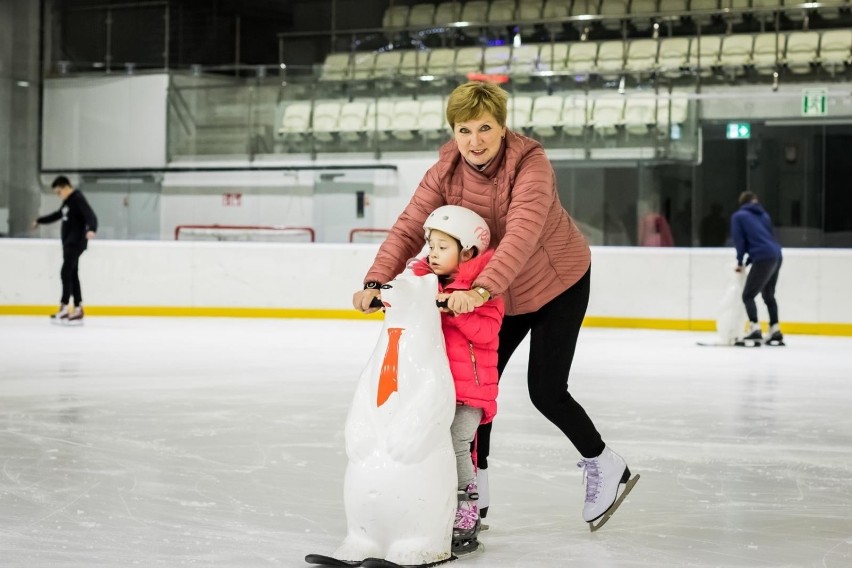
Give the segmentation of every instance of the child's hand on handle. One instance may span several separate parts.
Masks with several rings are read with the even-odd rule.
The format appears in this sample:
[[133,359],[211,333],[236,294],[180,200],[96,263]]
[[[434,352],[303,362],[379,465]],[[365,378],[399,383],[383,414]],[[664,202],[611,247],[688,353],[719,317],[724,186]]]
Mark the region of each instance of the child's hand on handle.
[[464,291],[458,290],[450,293],[448,300],[448,309],[456,314],[471,313],[475,308],[484,304],[484,300],[477,292],[470,290]]

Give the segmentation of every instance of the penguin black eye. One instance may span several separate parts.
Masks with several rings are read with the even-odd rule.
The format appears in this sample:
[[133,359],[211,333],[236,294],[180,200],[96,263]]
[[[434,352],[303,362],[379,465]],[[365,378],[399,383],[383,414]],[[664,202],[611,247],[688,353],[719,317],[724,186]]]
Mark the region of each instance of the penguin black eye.
[[381,286],[381,289],[392,289],[393,287],[389,284],[385,284]]

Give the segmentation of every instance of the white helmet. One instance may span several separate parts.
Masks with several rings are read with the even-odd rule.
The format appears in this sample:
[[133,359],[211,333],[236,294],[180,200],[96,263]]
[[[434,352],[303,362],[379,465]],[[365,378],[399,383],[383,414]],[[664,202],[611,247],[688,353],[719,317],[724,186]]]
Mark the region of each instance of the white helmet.
[[490,231],[484,219],[476,213],[464,207],[452,205],[445,205],[434,210],[424,222],[425,236],[428,241],[432,229],[439,230],[459,240],[464,251],[476,247],[480,254],[487,249],[490,241]]

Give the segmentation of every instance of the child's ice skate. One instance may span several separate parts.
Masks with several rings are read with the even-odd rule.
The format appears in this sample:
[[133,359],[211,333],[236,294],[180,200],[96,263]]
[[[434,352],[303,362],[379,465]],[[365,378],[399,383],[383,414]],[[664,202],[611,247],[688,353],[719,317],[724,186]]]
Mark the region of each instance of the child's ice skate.
[[452,545],[452,552],[456,555],[465,555],[477,551],[481,546],[477,539],[481,526],[477,502],[479,498],[476,483],[470,483],[465,490],[459,490],[459,501],[453,528]]
[[[583,518],[588,523],[592,532],[596,531],[605,524],[620,505],[638,480],[640,475],[632,477],[624,459],[606,446],[603,452],[598,458],[582,459],[578,462],[578,466],[584,470],[584,480],[586,484],[586,497],[583,512]],[[620,484],[624,484],[623,492],[618,496],[618,490]]]

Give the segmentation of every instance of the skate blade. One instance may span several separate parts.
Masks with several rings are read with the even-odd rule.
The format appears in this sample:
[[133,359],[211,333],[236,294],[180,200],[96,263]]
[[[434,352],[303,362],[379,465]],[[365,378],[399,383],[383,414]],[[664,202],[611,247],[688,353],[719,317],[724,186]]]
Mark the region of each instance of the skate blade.
[[640,478],[639,473],[626,482],[625,486],[621,494],[612,505],[604,514],[597,523],[593,522],[589,522],[590,532],[595,532],[605,525],[627,496]]
[[342,567],[358,567],[362,565],[361,561],[351,561],[341,560],[333,557],[317,554],[309,554],[305,556],[305,561],[309,564],[325,566]]
[[737,340],[733,345],[737,347],[761,347],[762,342],[758,340]]
[[376,558],[367,558],[359,565],[364,568],[425,568],[440,565],[457,559],[457,557],[451,555],[449,558],[435,562],[417,565],[400,565],[387,560]]
[[475,554],[480,553],[484,550],[484,546],[482,542],[478,541],[478,539],[471,539],[463,542],[453,542],[451,546],[452,554],[457,557],[468,557]]

